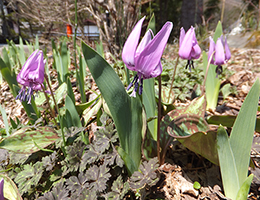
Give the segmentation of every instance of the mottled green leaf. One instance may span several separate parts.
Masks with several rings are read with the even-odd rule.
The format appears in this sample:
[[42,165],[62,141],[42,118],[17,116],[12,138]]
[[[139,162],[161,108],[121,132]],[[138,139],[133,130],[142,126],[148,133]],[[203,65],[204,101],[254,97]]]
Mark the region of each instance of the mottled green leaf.
[[56,141],[59,138],[56,132],[53,128],[45,126],[46,127],[37,127],[37,129],[27,128],[23,128],[15,132],[10,136],[5,138],[4,139],[0,144],[0,148],[1,148],[13,151],[17,153],[22,153],[27,154],[35,152],[40,150],[35,144],[35,143],[42,148],[44,148],[49,145]]

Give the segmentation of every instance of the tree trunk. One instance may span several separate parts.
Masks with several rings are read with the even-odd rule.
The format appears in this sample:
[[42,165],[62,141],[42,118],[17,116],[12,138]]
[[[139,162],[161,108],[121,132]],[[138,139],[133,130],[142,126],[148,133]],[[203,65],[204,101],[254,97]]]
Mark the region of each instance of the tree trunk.
[[181,26],[184,27],[185,31],[186,31],[191,27],[189,26],[193,26],[196,24],[201,24],[202,22],[203,7],[203,0],[183,0],[182,4],[181,13]]

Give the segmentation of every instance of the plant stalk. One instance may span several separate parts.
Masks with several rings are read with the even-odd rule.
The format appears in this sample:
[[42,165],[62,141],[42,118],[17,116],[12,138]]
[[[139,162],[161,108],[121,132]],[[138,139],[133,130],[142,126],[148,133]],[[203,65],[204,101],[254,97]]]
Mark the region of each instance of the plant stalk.
[[50,112],[51,115],[53,119],[56,126],[59,127],[55,118],[55,114],[53,109],[51,108],[49,98],[45,91],[45,88],[43,84],[41,84],[42,89],[46,99]]
[[164,164],[160,162],[162,162],[160,154],[161,150],[160,145],[160,130],[161,114],[161,86],[162,88],[161,83],[161,75],[158,76],[158,80],[159,86],[158,84],[159,89],[158,98],[158,112],[157,127],[157,154],[160,166],[161,165]]
[[168,104],[170,100],[170,97],[173,85],[176,72],[177,67],[179,60],[179,54],[178,56],[174,67],[174,71],[172,80],[169,92],[169,95],[167,100]]
[[77,27],[78,26],[77,21],[78,21],[77,18],[77,0],[75,0],[75,21],[74,36],[73,41],[74,55],[74,62],[76,63],[74,63],[76,71],[78,72],[77,65],[77,61],[76,57],[77,59],[76,55],[77,57],[76,52],[76,41]]
[[205,74],[202,86],[201,91],[201,95],[204,95],[205,91],[205,86],[207,78],[208,72],[211,62],[212,58],[213,60],[213,56],[215,52],[215,50],[210,57],[208,61],[208,62]]

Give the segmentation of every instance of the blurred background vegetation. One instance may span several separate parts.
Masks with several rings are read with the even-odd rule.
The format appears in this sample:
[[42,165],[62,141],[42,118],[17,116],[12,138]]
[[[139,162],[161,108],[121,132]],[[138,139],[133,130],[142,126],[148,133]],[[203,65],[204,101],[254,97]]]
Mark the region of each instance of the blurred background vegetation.
[[[180,27],[184,27],[186,31],[192,25],[198,27],[200,35],[206,34],[215,29],[217,22],[221,19],[226,34],[241,23],[245,31],[253,31],[259,29],[259,25],[260,9],[259,0],[77,0],[78,16],[77,37],[94,46],[94,41],[101,40],[106,50],[117,56],[119,55],[123,44],[134,25],[140,17],[146,15],[147,19],[143,26],[147,26],[150,17],[154,12],[156,20],[156,27],[158,31],[166,21],[173,21],[174,27],[170,41],[174,42],[179,35]],[[0,42],[5,44],[7,39],[17,42],[20,35],[24,40],[29,40],[34,39],[37,34],[42,44],[50,44],[51,38],[55,38],[66,37],[67,26],[71,27],[73,32],[75,29],[75,0],[0,0]]]

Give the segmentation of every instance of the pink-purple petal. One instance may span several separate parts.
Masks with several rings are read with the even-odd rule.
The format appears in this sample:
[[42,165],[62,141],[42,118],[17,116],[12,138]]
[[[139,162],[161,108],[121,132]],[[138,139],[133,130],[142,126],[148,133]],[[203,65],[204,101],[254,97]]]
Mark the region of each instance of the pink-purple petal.
[[182,27],[180,31],[179,44],[180,47],[184,39],[186,33],[185,32],[184,28]]
[[147,45],[152,39],[152,34],[153,34],[151,29],[149,29],[145,34],[143,37],[136,50],[136,54],[138,54],[144,50]]
[[[212,37],[209,37],[210,43],[208,54],[208,62],[210,58],[213,53],[215,54],[214,50],[215,52],[215,43]],[[212,64],[214,64],[215,59],[213,55],[212,58],[210,62]]]
[[224,43],[225,49],[225,61],[227,62],[231,57],[231,53],[227,43],[227,39],[225,39],[225,45]]
[[145,18],[144,16],[142,19],[140,19],[128,37],[124,45],[122,52],[122,58],[127,67],[131,70],[134,68],[135,64],[135,56],[136,50],[139,40],[141,32],[142,25]]
[[191,53],[193,45],[193,39],[194,29],[192,26],[187,32],[179,48],[179,55],[182,59],[186,59],[190,60],[191,58]]
[[4,187],[4,181],[3,177],[0,181],[0,200],[4,200],[5,199],[4,196],[4,189],[3,191]]
[[162,67],[161,60],[159,63],[149,76],[144,76],[144,80],[145,79],[153,78],[159,76],[162,72]]
[[172,29],[173,24],[170,22],[166,22],[164,26],[162,28],[155,36],[140,54],[137,56],[135,58],[136,71],[137,71],[143,74],[144,76],[149,77],[150,75],[155,69],[159,63],[167,42]]
[[225,62],[225,54],[223,44],[221,40],[221,38],[218,38],[216,43],[215,50],[216,51],[215,54],[215,64],[218,65],[223,65]]

